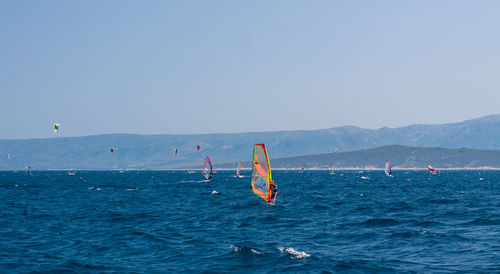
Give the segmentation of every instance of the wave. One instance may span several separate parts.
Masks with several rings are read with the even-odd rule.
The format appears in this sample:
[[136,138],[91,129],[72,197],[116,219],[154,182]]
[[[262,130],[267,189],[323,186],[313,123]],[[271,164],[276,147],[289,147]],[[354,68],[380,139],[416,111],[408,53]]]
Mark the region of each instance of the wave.
[[264,254],[264,252],[257,250],[258,249],[242,246],[234,245],[230,245],[230,248],[236,253],[245,254],[256,255],[260,255]]
[[472,221],[466,222],[463,224],[470,225],[474,225],[489,226],[491,225],[496,226],[500,224],[500,220],[496,219],[480,218],[476,218],[476,219]]
[[150,240],[154,242],[158,242],[167,243],[168,241],[157,236],[153,234],[142,231],[133,231],[131,234],[131,235],[138,236],[144,239]]
[[444,198],[440,199],[434,199],[424,198],[419,200],[420,203],[429,204],[452,204],[457,203],[460,201],[457,199],[448,199]]
[[334,267],[335,270],[339,272],[346,272],[346,270],[353,271],[353,269],[355,273],[379,273],[398,272],[394,269],[390,268],[386,266],[378,266],[385,263],[373,260],[352,259],[354,260],[343,260],[338,262]]
[[326,210],[330,209],[330,207],[325,205],[314,205],[313,209],[318,210]]
[[397,232],[390,235],[389,237],[393,239],[407,239],[420,236],[421,235],[419,232],[413,231],[404,231],[400,232]]
[[366,221],[361,223],[361,225],[367,226],[370,227],[389,226],[399,225],[399,222],[391,218],[372,218],[374,219],[369,219]]
[[431,227],[440,226],[444,225],[444,223],[436,221],[419,221],[421,222],[417,222],[416,225],[422,227]]
[[304,259],[310,257],[311,255],[303,251],[298,251],[293,248],[289,247],[278,247],[277,249],[283,254],[287,255],[292,259]]
[[78,260],[73,259],[69,259],[69,260],[64,261],[61,263],[48,271],[46,270],[48,269],[39,269],[43,272],[47,271],[47,273],[71,272],[76,272],[101,271],[105,271],[103,272],[109,271],[113,269],[116,270],[116,268],[112,268],[107,266],[101,265],[92,264],[87,262],[83,262]]

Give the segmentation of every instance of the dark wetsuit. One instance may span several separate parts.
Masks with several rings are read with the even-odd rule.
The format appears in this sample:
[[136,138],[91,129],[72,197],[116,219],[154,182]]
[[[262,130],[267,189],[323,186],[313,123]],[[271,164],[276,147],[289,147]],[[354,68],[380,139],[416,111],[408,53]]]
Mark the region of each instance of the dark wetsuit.
[[271,192],[270,201],[270,202],[274,204],[274,202],[277,192],[277,188],[276,183],[275,185],[274,183],[270,185]]
[[208,179],[206,180],[211,180],[211,179],[213,175],[212,171],[209,175]]

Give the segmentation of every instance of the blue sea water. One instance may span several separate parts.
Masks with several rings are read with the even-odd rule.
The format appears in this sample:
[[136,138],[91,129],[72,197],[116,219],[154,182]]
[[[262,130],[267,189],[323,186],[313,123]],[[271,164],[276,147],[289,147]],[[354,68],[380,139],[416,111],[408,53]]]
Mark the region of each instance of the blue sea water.
[[200,172],[172,171],[77,171],[76,175],[69,175],[65,172],[34,171],[32,175],[21,172],[0,172],[0,272],[98,272],[142,273],[161,272],[250,272],[257,273],[280,272],[334,273],[339,272],[500,272],[500,171],[443,171],[439,177],[431,177],[425,171],[395,171],[393,178],[387,177],[380,171],[363,172],[343,171],[331,176],[327,171],[274,171],[273,176],[279,188],[275,207],[268,205],[250,191],[248,171],[245,178],[236,178],[233,171],[218,171],[211,182],[204,181]]

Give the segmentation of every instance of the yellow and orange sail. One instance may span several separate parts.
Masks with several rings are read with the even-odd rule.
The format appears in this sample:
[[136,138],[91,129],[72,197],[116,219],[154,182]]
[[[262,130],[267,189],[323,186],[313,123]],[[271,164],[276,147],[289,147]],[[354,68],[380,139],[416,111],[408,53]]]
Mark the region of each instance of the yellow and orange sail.
[[266,148],[264,144],[255,144],[252,164],[251,187],[255,195],[257,195],[269,203],[271,194],[270,185],[272,181],[271,174],[271,170],[268,156]]

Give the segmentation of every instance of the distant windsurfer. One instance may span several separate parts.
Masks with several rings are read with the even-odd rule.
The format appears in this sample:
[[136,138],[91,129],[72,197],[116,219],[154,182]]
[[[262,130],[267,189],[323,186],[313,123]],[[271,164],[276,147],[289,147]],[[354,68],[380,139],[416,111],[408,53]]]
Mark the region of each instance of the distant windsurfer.
[[213,175],[213,169],[210,157],[207,154],[207,156],[205,159],[205,160],[202,172],[203,176],[209,181],[210,181]]
[[431,166],[429,164],[428,169],[429,171],[432,176],[438,176],[440,175],[438,170],[437,170]]
[[271,195],[270,194],[270,199],[269,203],[273,205],[275,204],[275,201],[277,193],[277,185],[273,182],[275,181],[271,181],[270,185]]
[[200,151],[200,145],[198,143],[197,147],[197,151]]

